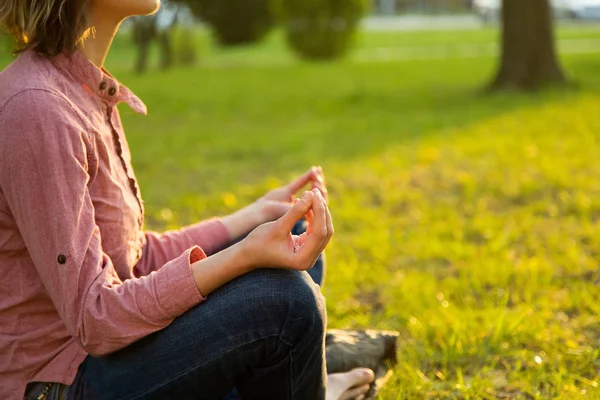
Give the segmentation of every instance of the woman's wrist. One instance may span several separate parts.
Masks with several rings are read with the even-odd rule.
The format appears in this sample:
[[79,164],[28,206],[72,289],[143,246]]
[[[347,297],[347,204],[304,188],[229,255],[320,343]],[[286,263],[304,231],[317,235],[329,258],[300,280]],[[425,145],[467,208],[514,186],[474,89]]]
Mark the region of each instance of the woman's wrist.
[[221,221],[229,233],[231,240],[233,240],[243,236],[265,222],[265,217],[262,209],[259,203],[256,202],[249,205],[244,208],[224,217],[221,218]]
[[246,245],[242,241],[222,251],[191,265],[192,273],[197,287],[201,295],[205,297],[220,287],[232,280],[251,271],[255,268]]

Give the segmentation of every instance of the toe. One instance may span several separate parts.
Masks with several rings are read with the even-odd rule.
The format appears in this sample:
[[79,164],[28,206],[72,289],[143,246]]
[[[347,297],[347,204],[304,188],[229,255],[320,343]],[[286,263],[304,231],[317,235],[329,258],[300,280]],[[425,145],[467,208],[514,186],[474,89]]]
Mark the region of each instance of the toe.
[[341,395],[340,400],[354,400],[361,396],[364,398],[364,396],[368,391],[370,387],[368,384],[358,386],[348,390]]
[[352,386],[364,384],[369,384],[373,382],[375,377],[374,373],[371,369],[365,368],[357,368],[349,372],[353,375],[353,380],[356,382]]
[[[374,381],[374,374],[372,370],[365,368],[359,368],[343,373],[336,373],[328,375],[327,394],[327,399],[344,400],[354,399],[368,391],[370,383]],[[365,386],[367,390],[363,390]]]

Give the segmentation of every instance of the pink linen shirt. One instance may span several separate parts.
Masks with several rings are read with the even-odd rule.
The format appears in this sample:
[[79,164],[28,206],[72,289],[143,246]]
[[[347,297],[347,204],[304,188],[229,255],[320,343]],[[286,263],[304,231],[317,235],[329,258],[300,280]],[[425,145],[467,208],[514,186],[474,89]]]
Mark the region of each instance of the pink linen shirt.
[[99,356],[114,352],[168,325],[177,317],[203,300],[195,284],[190,265],[225,246],[230,239],[227,230],[217,218],[176,231],[160,234],[143,231],[143,204],[131,163],[131,158],[116,105],[123,101],[140,113],[146,113],[146,107],[138,98],[103,70],[96,67],[80,53],[47,58],[27,50],[0,74],[0,399],[22,399],[27,383],[32,381],[72,383],[80,364],[88,354]]

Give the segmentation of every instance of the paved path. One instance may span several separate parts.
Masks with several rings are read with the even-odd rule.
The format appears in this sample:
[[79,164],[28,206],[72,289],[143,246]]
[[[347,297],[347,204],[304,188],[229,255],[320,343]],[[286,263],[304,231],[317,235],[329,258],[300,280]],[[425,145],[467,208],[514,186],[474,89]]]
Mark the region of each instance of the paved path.
[[[478,29],[485,25],[475,14],[466,14],[464,15],[443,15],[435,16],[413,15],[387,16],[372,16],[368,17],[363,20],[363,28],[370,31],[402,31],[425,30],[461,30]],[[583,24],[588,25],[599,25],[600,21],[579,22],[575,22],[568,20],[559,20],[557,24],[564,25],[579,25]],[[497,26],[498,24],[492,25]]]
[[[352,56],[352,60],[365,62],[374,61],[379,61],[383,62],[388,61],[449,59],[494,56],[499,55],[499,43],[460,43],[462,44],[438,45],[385,47],[366,49],[359,49],[355,50]],[[560,40],[558,44],[559,54],[575,54],[596,53],[600,53],[600,38],[595,39],[576,39]]]
[[[485,57],[499,57],[499,43],[487,43],[466,43],[442,45],[408,46],[383,47],[356,49],[348,56],[350,61],[359,63],[380,62],[397,62],[417,60],[440,60],[463,59]],[[226,59],[212,60],[204,63],[204,67],[211,68],[262,67],[275,67],[288,66],[298,62],[290,53],[275,56],[243,58],[243,61],[234,59]],[[575,39],[559,40],[558,45],[560,54],[579,54],[600,53],[600,38],[589,38],[585,39]]]
[[474,15],[454,15],[431,16],[409,15],[401,16],[374,16],[368,17],[363,20],[363,25],[364,29],[372,31],[400,31],[423,30],[441,30],[474,29],[482,27],[482,22]]
[[[415,46],[381,47],[369,49],[358,49],[353,52],[352,59],[356,61],[398,61],[421,60],[435,60],[457,58],[470,58],[495,56],[499,54],[499,43],[460,43],[462,44],[440,45]],[[558,41],[559,54],[575,54],[596,53],[600,53],[600,38],[596,39],[570,39]]]

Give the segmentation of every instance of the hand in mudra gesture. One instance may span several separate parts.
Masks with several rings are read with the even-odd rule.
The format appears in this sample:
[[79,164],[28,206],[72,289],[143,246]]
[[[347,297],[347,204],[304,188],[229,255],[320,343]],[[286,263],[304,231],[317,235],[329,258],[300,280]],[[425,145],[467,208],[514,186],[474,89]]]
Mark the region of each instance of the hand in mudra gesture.
[[270,191],[262,198],[267,200],[284,201],[291,202],[295,194],[300,190],[309,184],[311,185],[311,190],[315,188],[319,190],[327,202],[327,191],[323,171],[321,167],[311,167],[308,171],[287,185]]
[[312,167],[305,173],[287,185],[271,190],[267,194],[260,198],[257,202],[265,216],[265,219],[271,221],[279,218],[288,211],[295,196],[300,190],[310,184],[310,189],[317,189],[327,202],[328,198],[328,194],[325,182],[325,178],[321,167]]
[[[331,215],[324,198],[319,189],[315,188],[313,190],[305,192],[303,196],[282,216],[277,220],[261,225],[249,234],[243,243],[247,248],[251,263],[256,266],[265,267],[282,268],[298,270],[308,270],[312,267],[329,242],[334,232]],[[308,215],[309,227],[306,232],[299,236],[289,233],[296,223],[304,217]]]

